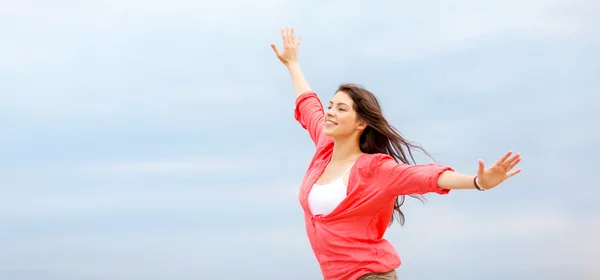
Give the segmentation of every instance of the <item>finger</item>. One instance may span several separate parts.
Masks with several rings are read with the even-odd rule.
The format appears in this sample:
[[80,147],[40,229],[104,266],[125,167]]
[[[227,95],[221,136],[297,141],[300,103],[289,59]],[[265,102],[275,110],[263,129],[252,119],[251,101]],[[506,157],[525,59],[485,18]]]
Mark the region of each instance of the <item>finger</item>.
[[520,168],[516,170],[511,172],[507,173],[507,178],[509,178],[521,172],[522,169]]
[[283,28],[282,26],[281,31],[282,40],[284,44],[285,45],[287,38],[286,40],[286,35],[284,27]]
[[479,167],[478,168],[478,174],[479,174],[483,173],[484,169],[484,164],[483,160],[479,159],[478,162]]
[[506,160],[512,153],[512,151],[508,151],[505,155],[500,158],[496,164],[496,165],[500,166],[504,165],[503,164]]
[[520,161],[521,160],[519,156],[518,158],[517,158],[514,160],[507,166],[507,170],[510,170],[514,168]]
[[285,37],[287,38],[287,42],[288,44],[292,44],[292,31],[291,31],[289,26],[285,28]]
[[272,44],[270,45],[276,54],[277,55],[279,56],[279,52],[277,46],[274,44]]
[[520,158],[520,154],[519,153],[515,153],[513,156],[506,160],[507,162],[511,162],[517,159],[518,158]]
[[294,46],[295,44],[295,29],[293,28],[291,28],[291,42]]
[[521,158],[519,153],[514,154],[511,158],[506,160],[505,163],[508,165],[512,164],[515,161],[520,160],[520,158]]
[[297,49],[300,45],[302,38],[301,34],[298,38],[298,40],[296,44]]
[[505,169],[508,170],[511,168],[509,167],[515,160],[519,159],[519,156],[517,155],[513,155],[513,156],[507,159],[503,162],[501,166]]

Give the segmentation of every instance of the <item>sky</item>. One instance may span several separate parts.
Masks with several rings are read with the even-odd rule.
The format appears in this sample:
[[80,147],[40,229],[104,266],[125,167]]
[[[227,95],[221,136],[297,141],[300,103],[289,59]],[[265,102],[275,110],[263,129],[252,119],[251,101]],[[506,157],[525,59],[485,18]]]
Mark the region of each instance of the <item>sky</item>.
[[[599,2],[594,0],[422,1],[306,1],[244,0],[202,1],[176,0],[0,1],[0,280],[232,279],[323,279],[306,237],[298,195],[299,185],[314,151],[310,138],[293,117],[293,89],[287,72],[268,44],[281,44],[280,27],[290,24],[303,36],[299,60],[312,87],[326,104],[340,83],[351,82],[365,86],[377,95],[390,122],[407,138],[422,144],[438,163],[450,165],[458,172],[475,175],[479,158],[490,165],[509,149],[522,154],[521,173],[490,192],[454,191],[445,196],[428,194],[426,205],[410,198],[404,206],[406,226],[393,225],[385,236],[396,248],[403,263],[397,270],[400,279],[599,279],[597,257],[600,252],[600,191],[596,176],[600,151],[600,129],[595,120],[600,116],[600,35]],[[419,163],[433,161],[419,154]]]

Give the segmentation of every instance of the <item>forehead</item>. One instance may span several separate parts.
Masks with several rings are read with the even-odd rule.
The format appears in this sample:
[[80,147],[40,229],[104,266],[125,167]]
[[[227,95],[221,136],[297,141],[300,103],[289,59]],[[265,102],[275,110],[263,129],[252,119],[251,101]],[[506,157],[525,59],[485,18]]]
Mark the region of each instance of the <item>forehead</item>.
[[342,91],[338,91],[333,97],[330,102],[334,104],[343,103],[350,106],[353,104],[353,101],[348,94]]

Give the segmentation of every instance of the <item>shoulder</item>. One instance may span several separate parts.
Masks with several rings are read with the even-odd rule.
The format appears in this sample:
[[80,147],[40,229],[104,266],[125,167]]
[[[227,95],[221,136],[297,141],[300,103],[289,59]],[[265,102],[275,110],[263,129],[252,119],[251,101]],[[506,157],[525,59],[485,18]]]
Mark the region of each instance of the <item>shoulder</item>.
[[376,153],[374,154],[363,154],[358,160],[356,164],[357,166],[357,170],[362,174],[368,177],[374,175],[385,165],[392,164],[396,164],[396,161],[389,155],[381,153]]
[[299,109],[299,107],[308,105],[309,106],[313,106],[322,107],[323,106],[320,99],[316,93],[317,92],[311,91],[307,91],[298,96],[295,101],[296,108]]
[[296,103],[299,103],[308,99],[311,99],[321,101],[315,91],[308,91],[304,92],[296,97]]
[[395,163],[396,162],[390,155],[381,153],[377,153],[373,154],[363,154],[359,159],[361,165],[368,165],[366,166],[374,167],[382,163],[390,162],[390,161]]

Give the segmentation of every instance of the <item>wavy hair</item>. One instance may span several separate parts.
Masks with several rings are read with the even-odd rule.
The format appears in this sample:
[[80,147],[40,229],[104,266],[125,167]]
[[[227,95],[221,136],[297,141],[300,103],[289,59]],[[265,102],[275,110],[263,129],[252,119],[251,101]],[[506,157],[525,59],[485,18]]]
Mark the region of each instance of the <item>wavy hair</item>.
[[[350,96],[354,103],[353,107],[357,114],[358,118],[368,124],[359,139],[361,152],[370,154],[381,153],[389,155],[397,162],[401,162],[407,164],[416,164],[413,155],[413,150],[420,150],[430,157],[429,153],[418,144],[410,142],[403,137],[398,130],[388,123],[384,116],[379,102],[375,95],[360,85],[346,83],[339,86],[336,92],[342,91],[346,93]],[[405,221],[405,216],[400,208],[403,204],[405,200],[405,195],[397,197],[393,207],[394,213],[388,226],[391,226],[395,217],[402,226]],[[424,202],[424,196],[411,194],[409,196]]]

